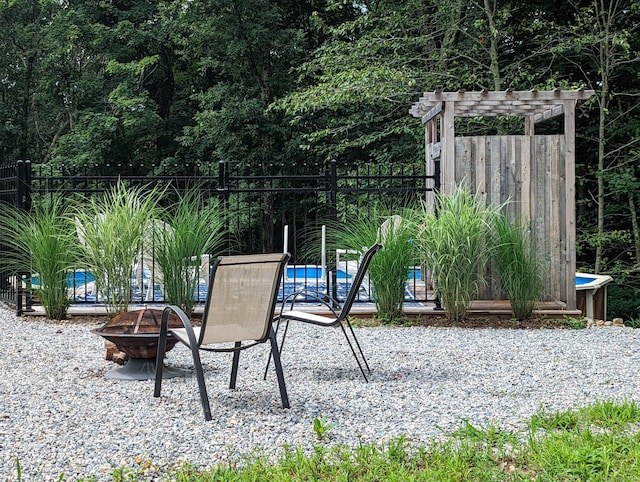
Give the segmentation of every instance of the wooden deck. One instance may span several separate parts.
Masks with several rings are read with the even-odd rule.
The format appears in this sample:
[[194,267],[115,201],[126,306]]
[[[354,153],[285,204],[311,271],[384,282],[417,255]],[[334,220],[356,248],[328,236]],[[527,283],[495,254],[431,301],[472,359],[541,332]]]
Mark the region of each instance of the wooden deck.
[[[508,299],[498,301],[472,301],[469,316],[483,316],[490,315],[507,316],[512,315]],[[416,303],[406,303],[403,311],[407,317],[443,316],[444,310],[437,310],[434,303],[430,302]],[[554,302],[543,302],[536,312],[548,317],[581,316],[582,312],[578,310],[566,310],[562,304]],[[108,316],[103,305],[72,305],[68,311],[69,317],[96,316]],[[351,315],[359,317],[370,317],[376,314],[375,304],[371,303],[355,303],[351,311]],[[299,304],[295,308],[320,314],[327,314],[328,310],[318,306]],[[44,309],[39,305],[35,305],[32,312],[25,312],[25,315],[34,316],[44,316]],[[130,310],[143,309],[145,305],[131,305]],[[196,314],[202,314],[203,306],[196,307]],[[160,309],[163,305],[146,305],[150,308],[156,307]],[[276,310],[280,309],[279,305]]]

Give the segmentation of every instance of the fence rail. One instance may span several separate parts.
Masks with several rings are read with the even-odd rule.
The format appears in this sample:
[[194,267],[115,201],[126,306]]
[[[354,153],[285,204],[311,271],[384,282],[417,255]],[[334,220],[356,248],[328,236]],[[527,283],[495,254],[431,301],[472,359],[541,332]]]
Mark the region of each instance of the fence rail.
[[[430,177],[424,173],[424,166],[391,165],[384,166],[368,163],[348,168],[333,160],[326,165],[266,166],[234,167],[222,162],[218,163],[174,166],[175,174],[148,175],[149,166],[84,166],[80,168],[54,168],[19,160],[14,166],[0,166],[0,201],[16,207],[17,214],[30,211],[32,203],[40,202],[43,197],[59,192],[71,196],[90,196],[103,192],[121,180],[132,184],[165,188],[168,195],[196,187],[206,196],[220,198],[229,214],[229,234],[223,253],[254,253],[280,251],[285,245],[292,256],[290,264],[321,265],[324,260],[335,262],[335,253],[323,253],[319,243],[321,225],[331,220],[342,219],[350,213],[366,216],[375,204],[401,201],[408,203],[424,199],[425,193],[438,188],[439,172]],[[30,308],[32,302],[19,279],[29,280],[32,273],[11,273],[0,259],[0,299],[15,305],[19,312]],[[426,301],[425,292],[415,288],[416,301]],[[103,173],[106,169],[118,170],[118,174]],[[158,301],[154,295],[150,301]]]

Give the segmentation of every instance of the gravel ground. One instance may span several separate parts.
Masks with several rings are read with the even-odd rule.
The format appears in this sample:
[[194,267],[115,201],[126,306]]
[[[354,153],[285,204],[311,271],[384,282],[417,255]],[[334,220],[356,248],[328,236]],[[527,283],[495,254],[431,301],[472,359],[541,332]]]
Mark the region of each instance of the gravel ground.
[[[528,418],[543,406],[549,410],[563,410],[599,400],[640,399],[639,352],[640,330],[616,327],[597,327],[581,330],[511,330],[416,327],[387,327],[359,328],[357,332],[373,370],[370,383],[365,383],[339,331],[293,324],[282,356],[291,408],[282,410],[274,372],[263,382],[262,375],[268,351],[267,344],[242,352],[237,389],[231,392],[227,386],[232,355],[215,353],[202,355],[214,421],[204,422],[194,375],[164,381],[162,398],[153,398],[153,381],[124,381],[105,378],[105,373],[116,365],[104,360],[103,339],[91,333],[91,325],[56,324],[18,319],[5,307],[0,307],[0,480],[17,480],[16,460],[20,461],[23,481],[54,481],[64,473],[67,481],[93,475],[98,481],[109,480],[114,467],[148,461],[162,467],[184,460],[202,467],[237,459],[258,446],[275,455],[286,445],[310,447],[316,443],[312,421],[321,416],[336,424],[327,443],[356,445],[362,441],[383,441],[403,434],[418,444],[440,437],[460,427],[463,418],[478,426],[494,425],[509,430],[522,430]],[[189,351],[179,345],[167,355],[170,366],[192,370]]]

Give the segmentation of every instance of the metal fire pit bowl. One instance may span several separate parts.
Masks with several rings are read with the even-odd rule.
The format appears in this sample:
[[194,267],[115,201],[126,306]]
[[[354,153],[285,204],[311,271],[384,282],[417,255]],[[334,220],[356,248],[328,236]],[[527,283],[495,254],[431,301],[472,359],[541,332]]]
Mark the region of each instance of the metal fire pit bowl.
[[[90,331],[114,343],[118,349],[126,354],[129,359],[123,366],[112,369],[105,374],[107,378],[127,380],[147,380],[155,378],[156,366],[156,359],[162,310],[145,308],[145,309],[126,312],[118,315],[101,327]],[[163,372],[163,378],[171,378],[185,374],[184,370],[168,367],[164,367]],[[179,328],[183,326],[177,315],[171,314],[169,321],[169,328]],[[169,334],[166,344],[166,351],[171,350],[179,341]]]

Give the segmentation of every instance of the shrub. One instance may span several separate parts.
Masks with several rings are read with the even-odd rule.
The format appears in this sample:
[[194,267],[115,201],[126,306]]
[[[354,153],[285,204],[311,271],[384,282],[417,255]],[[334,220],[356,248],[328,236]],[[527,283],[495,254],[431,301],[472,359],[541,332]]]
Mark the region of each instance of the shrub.
[[81,241],[83,266],[94,275],[98,293],[105,297],[105,306],[109,315],[114,316],[128,310],[131,299],[131,281],[134,264],[141,250],[145,233],[149,226],[150,221],[157,217],[157,202],[160,194],[155,190],[146,190],[142,187],[128,187],[123,183],[119,183],[110,190],[77,205],[76,212],[78,234]]
[[[164,210],[161,216],[163,223],[155,223],[154,260],[161,269],[165,293],[165,300],[170,304],[178,305],[189,317],[193,311],[196,302],[194,296],[200,279],[201,257],[206,254],[211,254],[220,249],[225,232],[226,219],[221,204],[216,200],[206,201],[194,191],[189,191],[174,205]],[[208,270],[208,263],[204,263],[204,268]]]
[[426,205],[421,212],[416,238],[421,255],[432,272],[434,287],[442,303],[448,317],[456,321],[464,321],[472,299],[478,293],[480,288],[485,282],[483,273],[488,259],[490,228],[490,220],[494,211],[476,199],[466,187],[460,187],[452,194],[440,194],[436,196],[436,211],[432,212]]
[[38,280],[32,285],[32,289],[39,298],[45,310],[47,317],[57,320],[64,319],[71,301],[67,284],[67,275],[74,270],[79,257],[78,244],[68,208],[60,195],[43,198],[35,203],[31,213],[18,212],[13,206],[4,205],[0,206],[0,230],[3,242],[6,247],[2,254],[14,274],[25,273],[33,273]]
[[385,206],[373,207],[365,216],[350,217],[345,222],[334,225],[335,246],[360,252],[378,242],[384,246],[371,260],[368,272],[379,317],[383,322],[391,322],[402,317],[402,306],[404,302],[408,274],[411,267],[415,264],[416,258],[412,241],[414,223],[410,220],[414,212],[410,209],[395,209]]
[[501,284],[508,296],[515,319],[520,321],[530,318],[538,303],[543,293],[543,271],[544,267],[537,250],[521,221],[511,222],[504,213],[499,213],[494,218],[494,238],[493,255],[499,271]]

